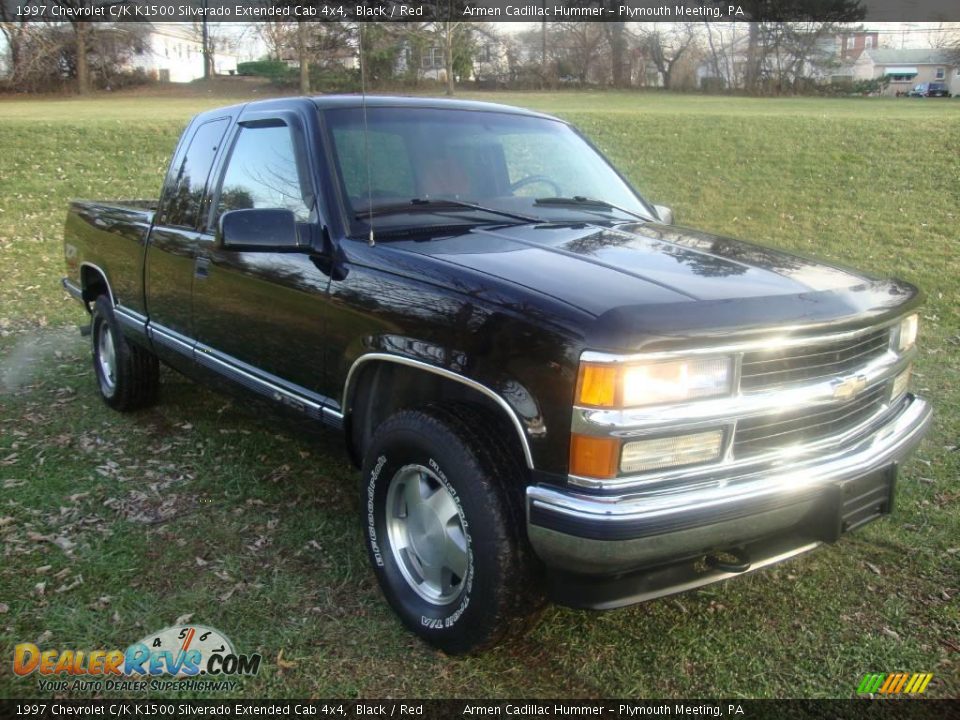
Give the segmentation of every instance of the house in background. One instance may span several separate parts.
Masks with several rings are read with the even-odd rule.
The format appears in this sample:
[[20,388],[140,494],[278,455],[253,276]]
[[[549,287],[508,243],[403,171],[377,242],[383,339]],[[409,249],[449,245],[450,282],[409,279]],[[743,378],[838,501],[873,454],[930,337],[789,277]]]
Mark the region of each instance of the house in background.
[[864,51],[852,65],[852,74],[855,79],[890,78],[883,94],[889,96],[896,96],[910,91],[916,84],[930,82],[944,82],[953,95],[960,94],[960,67],[951,61],[948,51],[933,49],[870,49]]
[[[174,82],[179,83],[190,82],[204,77],[204,64],[202,39],[199,31],[186,24],[147,24],[129,63],[131,69],[142,69],[150,78],[163,82]],[[232,53],[216,50],[213,54],[214,73],[218,75],[236,74],[238,57]]]
[[871,50],[879,48],[879,32],[875,31],[857,31],[839,35],[834,40],[836,53],[842,61],[856,61],[864,51]]

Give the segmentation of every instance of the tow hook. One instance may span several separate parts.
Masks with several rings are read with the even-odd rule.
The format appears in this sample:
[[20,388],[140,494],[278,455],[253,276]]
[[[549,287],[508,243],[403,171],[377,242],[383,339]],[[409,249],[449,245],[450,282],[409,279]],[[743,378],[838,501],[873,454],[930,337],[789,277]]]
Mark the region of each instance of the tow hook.
[[729,549],[716,554],[710,554],[706,556],[705,561],[708,567],[724,572],[731,573],[742,573],[748,571],[751,566],[751,562],[746,552],[741,549]]
[[88,323],[79,326],[79,331],[82,337],[86,337],[90,335],[92,331],[92,323]]

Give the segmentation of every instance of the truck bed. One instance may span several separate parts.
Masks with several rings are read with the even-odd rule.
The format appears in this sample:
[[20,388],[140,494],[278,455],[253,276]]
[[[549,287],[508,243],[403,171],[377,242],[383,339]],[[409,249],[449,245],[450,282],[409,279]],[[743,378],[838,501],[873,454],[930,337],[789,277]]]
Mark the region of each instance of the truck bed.
[[68,269],[68,280],[83,288],[82,275],[85,267],[98,268],[110,280],[114,301],[138,313],[145,314],[142,280],[143,256],[151,226],[158,203],[154,200],[129,200],[101,201],[74,200],[70,203],[65,225],[65,253]]

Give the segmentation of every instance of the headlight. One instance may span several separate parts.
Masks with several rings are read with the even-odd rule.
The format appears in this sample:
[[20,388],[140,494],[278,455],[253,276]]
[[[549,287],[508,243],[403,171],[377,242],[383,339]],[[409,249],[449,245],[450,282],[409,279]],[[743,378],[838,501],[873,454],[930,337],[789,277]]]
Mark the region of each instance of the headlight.
[[579,405],[598,407],[631,407],[681,402],[731,394],[733,380],[733,358],[723,357],[690,358],[629,364],[581,363],[576,399]]
[[899,352],[905,351],[915,344],[918,332],[918,327],[919,319],[917,314],[913,314],[903,319],[900,324],[898,330],[898,339],[897,343]]

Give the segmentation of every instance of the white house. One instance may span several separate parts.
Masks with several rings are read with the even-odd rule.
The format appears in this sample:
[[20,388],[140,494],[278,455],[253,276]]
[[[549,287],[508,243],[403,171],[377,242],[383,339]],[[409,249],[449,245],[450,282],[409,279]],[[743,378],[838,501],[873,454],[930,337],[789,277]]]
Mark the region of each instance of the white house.
[[[163,82],[189,82],[204,77],[203,48],[201,34],[189,24],[147,24],[142,40],[136,48],[130,62],[130,67],[144,70],[148,76]],[[238,59],[236,54],[215,49],[213,60],[215,74],[227,75],[236,73]]]

